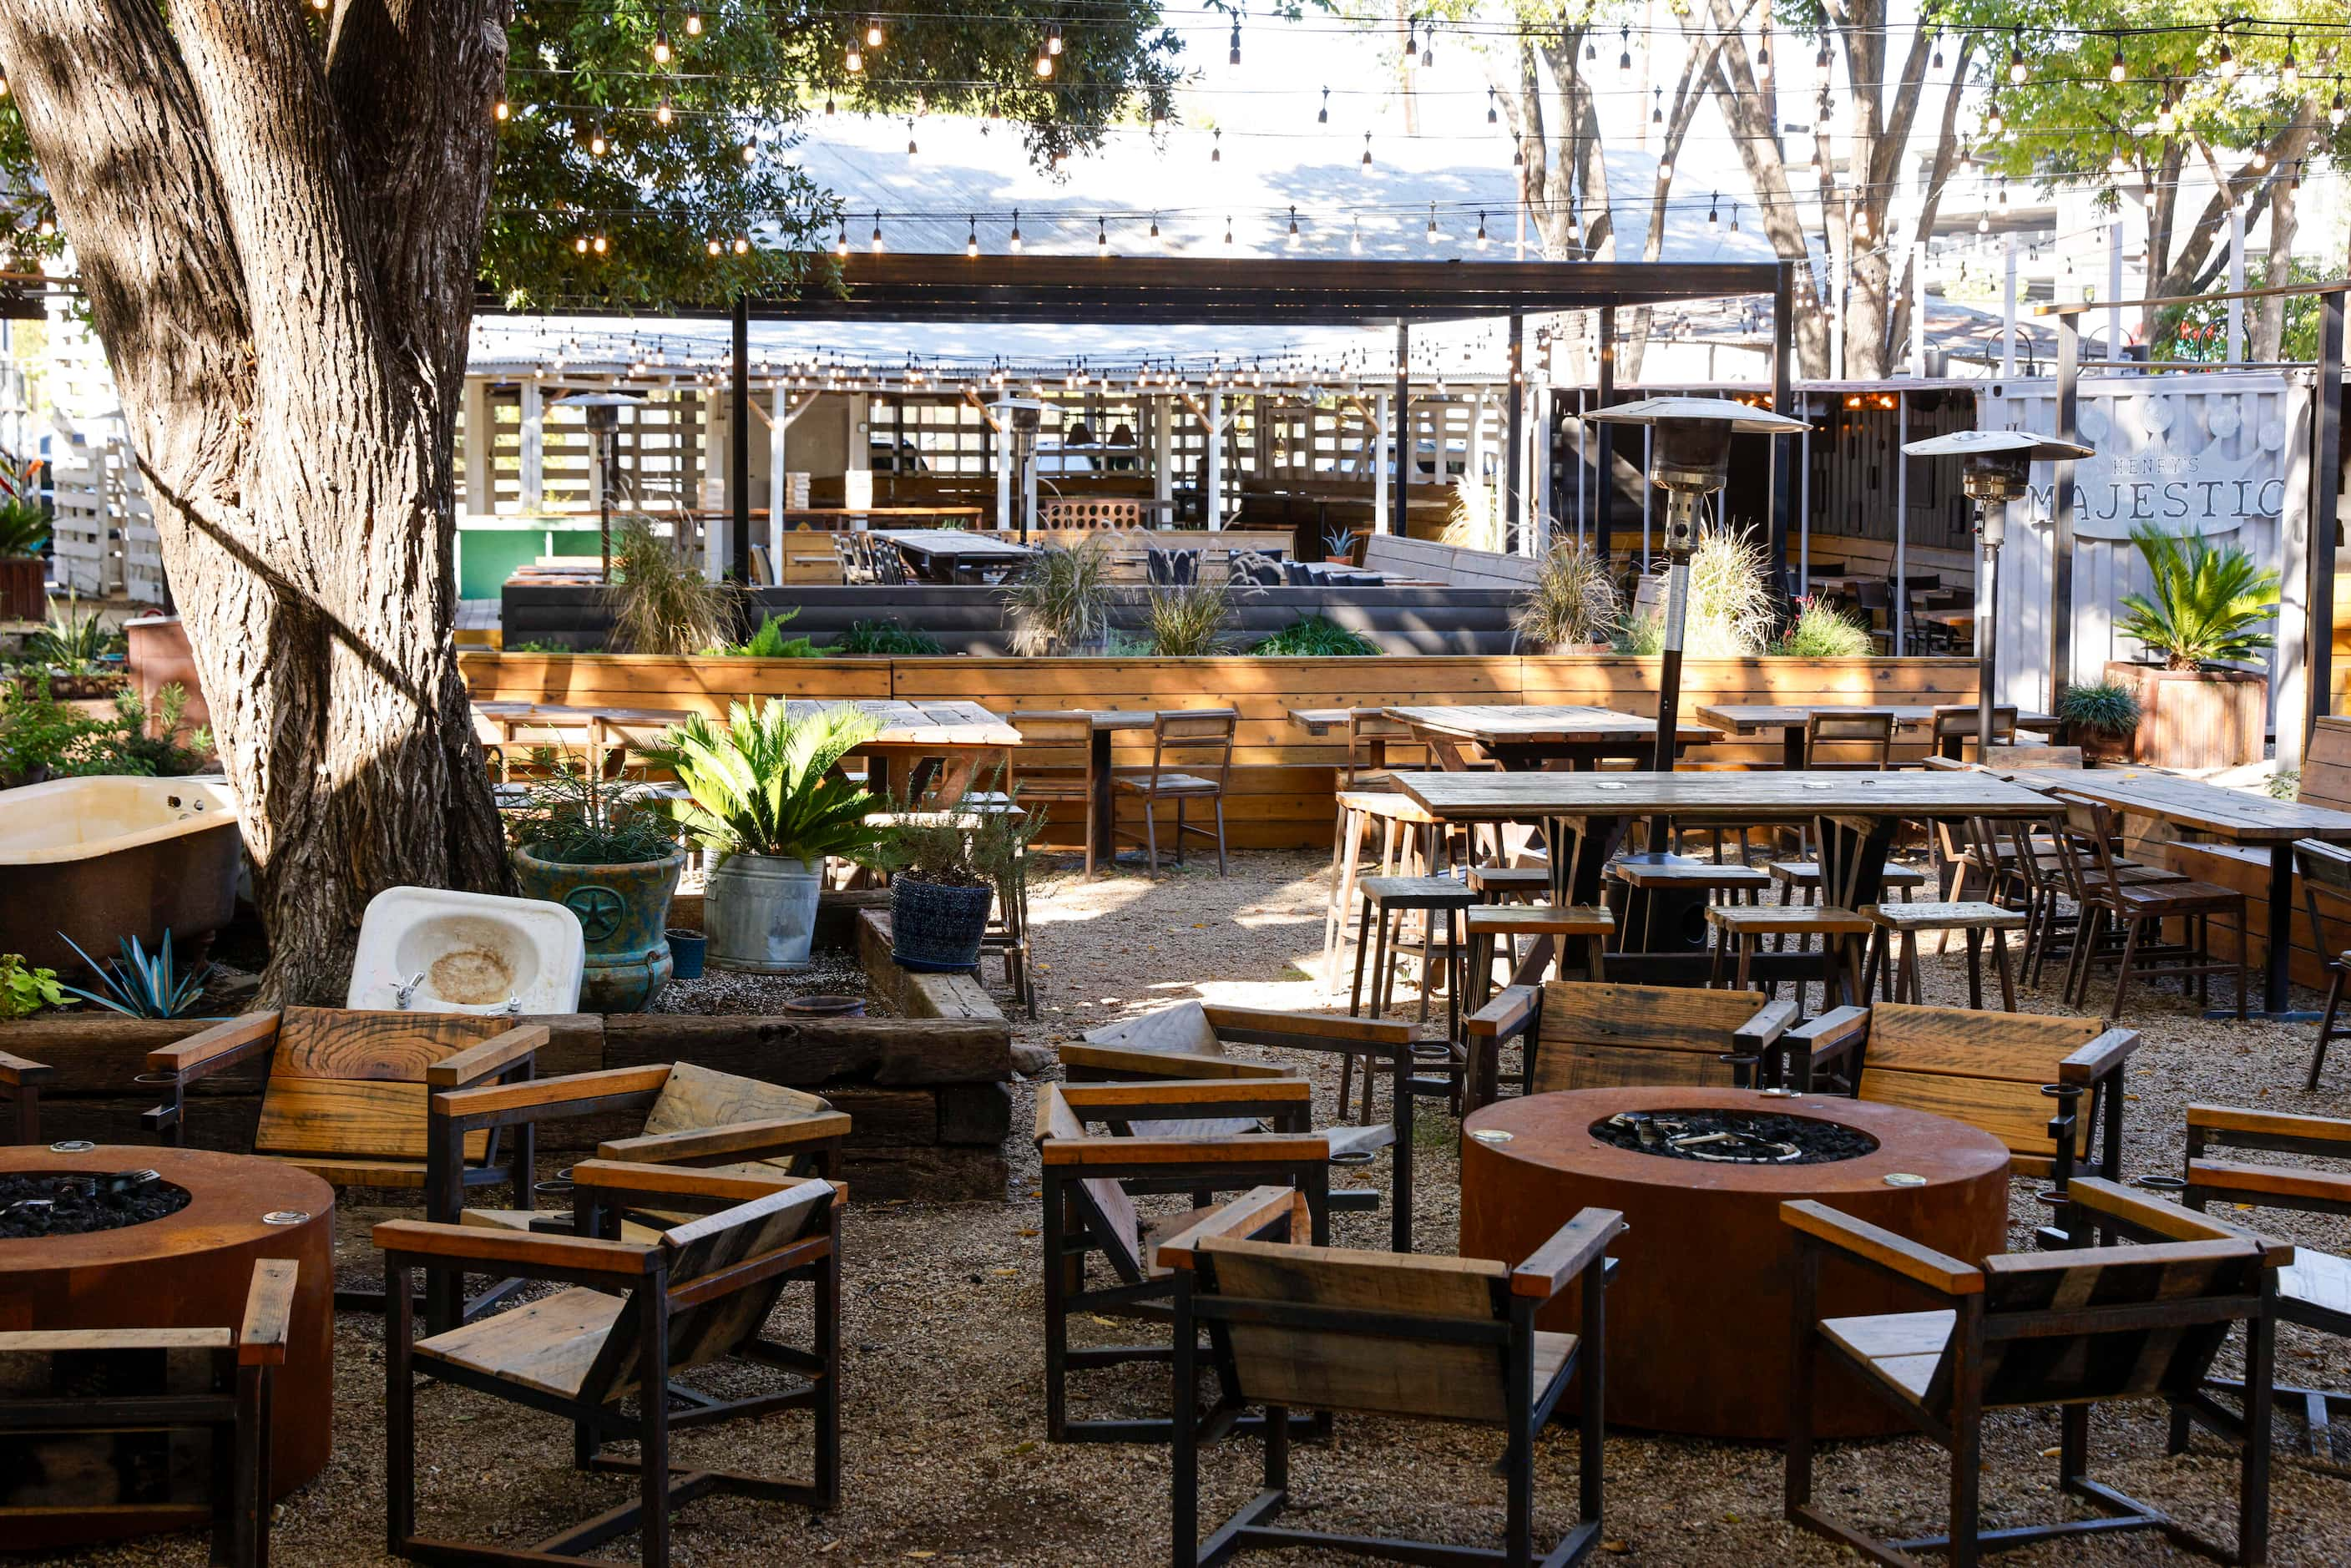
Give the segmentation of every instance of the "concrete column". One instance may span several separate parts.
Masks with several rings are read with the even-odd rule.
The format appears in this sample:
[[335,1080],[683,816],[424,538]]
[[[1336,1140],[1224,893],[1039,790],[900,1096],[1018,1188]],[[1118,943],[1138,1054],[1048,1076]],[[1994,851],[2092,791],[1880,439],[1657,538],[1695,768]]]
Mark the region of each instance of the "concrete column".
[[779,382],[769,388],[770,400],[768,539],[771,567],[779,579],[783,562],[784,514],[789,501],[787,473],[787,430],[790,416],[789,387]]

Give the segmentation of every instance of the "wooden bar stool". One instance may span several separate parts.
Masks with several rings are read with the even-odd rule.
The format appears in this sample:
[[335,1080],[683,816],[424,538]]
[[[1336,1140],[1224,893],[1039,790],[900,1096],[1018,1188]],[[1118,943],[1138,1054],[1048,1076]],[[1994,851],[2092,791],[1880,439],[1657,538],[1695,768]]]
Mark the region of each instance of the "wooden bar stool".
[[1547,865],[1513,866],[1471,866],[1467,870],[1468,885],[1479,894],[1486,904],[1540,902],[1548,896],[1551,873]]
[[1439,827],[1437,819],[1402,793],[1374,790],[1348,790],[1338,795],[1339,814],[1331,875],[1331,892],[1325,913],[1323,948],[1326,998],[1335,999],[1341,988],[1343,950],[1350,940],[1349,917],[1357,905],[1357,885],[1363,874],[1372,833],[1376,827],[1381,837],[1376,865],[1380,875],[1396,874],[1400,865],[1425,863],[1434,852],[1429,841]]
[[1562,978],[1570,967],[1566,948],[1570,943],[1582,943],[1583,977],[1594,983],[1604,981],[1604,946],[1616,929],[1615,918],[1602,907],[1519,904],[1492,904],[1469,908],[1463,915],[1464,938],[1468,951],[1468,977],[1472,994],[1465,998],[1471,1011],[1483,1007],[1491,995],[1491,973],[1498,941],[1508,941],[1514,967],[1516,962],[1515,938],[1525,936],[1549,939]]
[[[1750,988],[1752,961],[1765,937],[1798,937],[1800,954],[1808,952],[1808,940],[1816,936],[1823,939],[1820,977],[1826,1005],[1834,993],[1844,991],[1849,1003],[1857,1003],[1864,993],[1860,988],[1862,943],[1874,928],[1868,919],[1855,911],[1828,904],[1760,905],[1708,905],[1706,919],[1719,933],[1708,985]],[[1802,1014],[1804,980],[1794,981],[1797,1009]],[[1725,971],[1735,957],[1735,975],[1727,977]]]
[[[1986,936],[1990,936],[2001,991],[2003,1011],[2015,1012],[2016,1003],[2005,934],[2027,928],[2026,913],[1983,902],[1946,902],[1866,905],[1861,911],[1873,926],[1861,989],[1865,998],[1883,974],[1886,1000],[1924,1004],[1918,968],[1918,933],[1961,931],[1966,940],[1970,1009],[1983,1008],[1981,957]],[[1898,937],[1898,957],[1891,949]]]
[[[1426,1021],[1433,980],[1438,971],[1431,960],[1436,916],[1443,916],[1443,975],[1447,977],[1447,1038],[1458,1032],[1459,989],[1456,974],[1460,952],[1456,916],[1475,905],[1478,897],[1464,882],[1443,876],[1364,877],[1359,884],[1361,908],[1357,936],[1358,947],[1349,1016],[1362,1016],[1367,954],[1372,970],[1371,1015],[1381,1018],[1392,1001],[1395,960],[1412,951],[1422,960],[1418,1021]],[[1416,945],[1403,937],[1402,918],[1416,912],[1426,918]]]
[[1707,903],[1758,904],[1761,891],[1771,885],[1771,878],[1764,870],[1733,862],[1711,862],[1678,857],[1627,857],[1610,863],[1605,874],[1625,889],[1625,929],[1628,936],[1635,923],[1633,917],[1637,894],[1641,946],[1633,951],[1656,952],[1656,915],[1661,893],[1703,894]]

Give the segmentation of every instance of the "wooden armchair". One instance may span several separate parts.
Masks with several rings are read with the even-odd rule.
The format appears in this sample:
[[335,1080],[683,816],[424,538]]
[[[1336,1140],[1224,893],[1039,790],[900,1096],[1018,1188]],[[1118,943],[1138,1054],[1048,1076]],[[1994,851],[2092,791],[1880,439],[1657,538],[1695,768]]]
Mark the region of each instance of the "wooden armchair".
[[[1497,1260],[1419,1258],[1295,1243],[1305,1207],[1300,1194],[1276,1186],[1259,1188],[1206,1217],[1160,1249],[1176,1280],[1174,1562],[1207,1568],[1239,1551],[1302,1546],[1428,1564],[1569,1565],[1582,1560],[1600,1540],[1603,1486],[1605,1248],[1626,1228],[1616,1211],[1584,1208],[1515,1270]],[[1271,1522],[1290,1502],[1289,1416],[1298,1408],[1500,1426],[1505,1434],[1506,1521],[1503,1550],[1283,1529]],[[1202,1544],[1198,1536],[1197,1445],[1234,1426],[1247,1406],[1264,1406],[1264,1489]],[[1533,1446],[1581,1369],[1578,1522],[1554,1548],[1540,1553],[1532,1542]],[[1205,1326],[1224,1392],[1204,1418],[1195,1414],[1196,1337]],[[1581,1335],[1537,1331],[1535,1315],[1573,1285],[1581,1290]],[[1271,1220],[1288,1222],[1281,1239],[1252,1240]]]
[[[495,1131],[477,1132],[437,1174],[429,1152],[428,1095],[485,1084],[517,1084],[533,1076],[536,1051],[550,1038],[547,1026],[472,1015],[291,1008],[234,1018],[150,1054],[141,1083],[162,1085],[169,1094],[164,1103],[142,1113],[142,1123],[172,1146],[185,1137],[189,1087],[233,1068],[266,1059],[267,1072],[252,1151],[306,1169],[335,1186],[423,1189],[428,1218],[454,1221],[470,1188],[506,1182],[526,1204],[533,1176],[534,1149],[528,1127],[503,1140]],[[371,1308],[381,1300],[378,1291],[338,1283],[334,1299],[340,1308]],[[467,1303],[468,1312],[486,1307],[496,1294]]]
[[[2241,1452],[2239,1528],[2234,1563],[2262,1563],[2267,1544],[2271,1333],[2277,1270],[2293,1252],[2094,1177],[2074,1182],[2071,1199],[2103,1228],[2132,1239],[2125,1245],[1987,1257],[1980,1265],[1951,1258],[1811,1200],[1783,1203],[1780,1212],[1795,1240],[1794,1354],[1785,1495],[1787,1519],[1883,1563],[1911,1563],[1914,1551],[1946,1551],[1952,1568],[1973,1568],[1982,1552],[2042,1541],[2149,1527],[2192,1542],[2182,1527],[2158,1510],[2087,1476],[2090,1405],[2140,1397],[2212,1406],[2199,1387],[2234,1323],[2247,1325],[2249,1375],[2257,1386],[2238,1430]],[[1888,1544],[1833,1519],[1813,1504],[1813,1393],[1823,1352],[1951,1454],[1949,1534]],[[1986,1531],[1979,1527],[1982,1420],[1986,1410],[2060,1406],[2059,1487],[2105,1517]],[[1814,1321],[1820,1264],[1826,1254],[1915,1286],[1927,1311]]]
[[[2351,1161],[2351,1120],[2192,1103],[2187,1113],[2187,1154],[2183,1199],[2189,1209],[2201,1211],[2210,1201],[2335,1215],[2351,1215],[2351,1174],[2332,1170],[2207,1159],[2212,1148],[2257,1150]],[[2351,1259],[2302,1247],[2277,1278],[2277,1321],[2351,1340]],[[2351,1475],[2351,1456],[2338,1456],[2328,1436],[2332,1419],[2351,1413],[2351,1394],[2275,1384],[2272,1396],[2287,1401],[2305,1424],[2305,1453],[2313,1466],[2337,1475]],[[2185,1447],[2188,1420],[2201,1412],[2175,1409],[2171,1447],[2176,1453]],[[2210,1378],[2208,1384],[2242,1393],[2242,1383]]]
[[[266,1568],[271,1504],[269,1415],[275,1368],[285,1364],[299,1265],[290,1260],[256,1260],[239,1327],[81,1329],[0,1333],[0,1448],[10,1459],[0,1470],[0,1541],[17,1548],[38,1542],[14,1533],[13,1520],[35,1531],[70,1500],[47,1496],[42,1486],[52,1472],[77,1476],[90,1449],[121,1474],[123,1499],[102,1511],[158,1531],[183,1528],[211,1517],[213,1562],[240,1568]],[[212,1501],[208,1510],[175,1487],[174,1435],[201,1429],[209,1438]],[[93,1362],[150,1364],[155,1375],[132,1375],[121,1382],[93,1375]]]
[[[1062,1044],[1058,1054],[1070,1083],[1290,1077],[1292,1071],[1275,1064],[1244,1061],[1227,1053],[1229,1044],[1250,1044],[1341,1057],[1343,1068],[1341,1107],[1346,1104],[1347,1071],[1362,1055],[1367,1076],[1376,1061],[1393,1074],[1409,1074],[1415,1061],[1413,1026],[1402,1019],[1376,1019],[1208,1005],[1193,1001],[1089,1031],[1081,1043]],[[1393,1123],[1325,1128],[1333,1165],[1367,1165],[1382,1147],[1393,1147],[1391,1186],[1392,1246],[1400,1253],[1412,1250],[1414,1094],[1396,1095]],[[1181,1135],[1212,1135],[1261,1130],[1257,1120],[1227,1119],[1182,1124]],[[1376,1208],[1377,1195],[1367,1188],[1332,1191],[1333,1211]]]
[[[1036,1133],[1042,1170],[1048,1438],[1051,1441],[1165,1441],[1169,1424],[1156,1419],[1069,1419],[1067,1376],[1073,1370],[1171,1359],[1165,1344],[1070,1348],[1070,1313],[1165,1322],[1174,1284],[1155,1253],[1160,1240],[1186,1228],[1223,1194],[1274,1183],[1305,1193],[1317,1240],[1327,1239],[1329,1141],[1309,1132],[1312,1087],[1303,1080],[1242,1078],[1215,1081],[1040,1085]],[[1169,1134],[1153,1124],[1220,1118],[1270,1119],[1278,1131]],[[1193,1210],[1152,1218],[1137,1209],[1135,1198],[1172,1193],[1188,1194]],[[1096,1253],[1110,1270],[1109,1284],[1089,1284],[1087,1265]]]
[[2049,1200],[2061,1201],[2074,1166],[2089,1158],[2095,1130],[2095,1174],[2109,1180],[2120,1179],[2126,1063],[2141,1043],[2137,1030],[2105,1028],[2100,1019],[1881,1003],[1871,1009],[1840,1008],[1789,1031],[1784,1043],[1792,1085],[1802,1092],[1823,1086],[1853,1097],[1943,1114],[1990,1133],[2010,1149],[2013,1170],[2054,1177]]
[[[1636,1084],[1747,1087],[1767,1061],[1776,1062],[1776,1046],[1798,1016],[1793,999],[1767,1002],[1761,991],[1553,981],[1510,988],[1468,1019],[1474,1106],[1489,1103],[1497,1096],[1500,1048],[1513,1038],[1521,1041],[1520,1092],[1527,1093]],[[1775,1064],[1759,1081],[1777,1082]]]
[[[407,1220],[376,1226],[389,1284],[386,1333],[389,1550],[411,1560],[539,1563],[581,1556],[606,1542],[635,1531],[644,1568],[668,1563],[670,1511],[678,1504],[714,1492],[799,1502],[822,1512],[839,1503],[840,1215],[846,1191],[825,1179],[796,1181],[591,1160],[574,1172],[579,1235],[554,1236]],[[418,1374],[570,1420],[579,1469],[635,1475],[639,1498],[522,1550],[420,1536],[415,1526],[415,1378]],[[671,1465],[671,1428],[754,1417],[801,1405],[814,1412],[813,1478],[807,1483]],[[419,1340],[413,1338],[409,1276],[418,1268],[432,1272],[490,1271],[569,1286],[523,1306]],[[726,1398],[681,1388],[677,1375],[716,1363],[759,1362],[794,1374],[792,1388]],[[770,1341],[761,1333],[789,1283],[812,1287],[812,1340],[806,1347]],[[702,1213],[643,1243],[612,1239],[603,1216],[653,1205]],[[604,1452],[611,1440],[635,1442],[633,1457]]]
[[40,1085],[54,1079],[56,1071],[53,1067],[0,1051],[0,1091],[6,1094],[6,1116],[0,1120],[0,1143],[28,1144],[38,1142]]

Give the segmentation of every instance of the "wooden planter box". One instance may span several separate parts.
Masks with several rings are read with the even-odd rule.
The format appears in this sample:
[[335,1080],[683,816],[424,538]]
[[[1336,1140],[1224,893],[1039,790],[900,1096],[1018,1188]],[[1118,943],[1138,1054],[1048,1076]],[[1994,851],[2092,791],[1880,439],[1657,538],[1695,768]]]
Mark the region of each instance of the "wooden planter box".
[[0,557],[0,621],[43,622],[47,614],[45,588],[46,564],[39,557]]
[[2138,700],[2143,716],[2130,741],[2130,761],[2171,768],[2201,769],[2239,766],[2262,759],[2265,747],[2266,677],[2259,674],[2230,670],[2172,671],[2158,665],[2114,661],[2105,665],[2105,678],[2131,689]]

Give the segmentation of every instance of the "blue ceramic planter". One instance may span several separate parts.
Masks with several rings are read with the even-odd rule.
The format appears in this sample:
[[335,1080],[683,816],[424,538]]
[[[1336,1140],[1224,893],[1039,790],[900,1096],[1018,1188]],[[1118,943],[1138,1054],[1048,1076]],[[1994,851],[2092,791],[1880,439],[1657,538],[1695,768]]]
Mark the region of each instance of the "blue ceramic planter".
[[542,860],[519,848],[514,856],[522,894],[565,904],[580,916],[587,945],[581,996],[583,1009],[603,1012],[632,1012],[645,1007],[674,975],[674,958],[665,934],[666,915],[686,858],[681,851],[664,861],[605,864],[575,864]]

